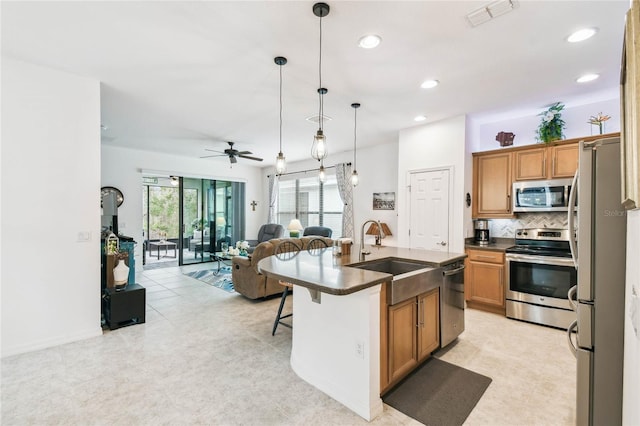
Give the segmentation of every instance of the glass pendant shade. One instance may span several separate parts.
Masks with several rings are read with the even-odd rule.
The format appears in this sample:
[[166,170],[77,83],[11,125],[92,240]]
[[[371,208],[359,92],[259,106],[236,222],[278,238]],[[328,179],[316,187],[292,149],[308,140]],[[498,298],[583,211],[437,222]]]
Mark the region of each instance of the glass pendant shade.
[[318,161],[322,160],[327,157],[328,151],[327,153],[326,139],[324,135],[322,130],[319,129],[314,137],[311,153],[312,157]]
[[354,187],[358,185],[359,181],[359,177],[357,172],[358,171],[354,170],[351,176],[351,182]]
[[324,183],[326,180],[326,174],[325,169],[323,165],[321,165],[319,169],[319,171],[318,178],[321,183]]
[[279,152],[279,153],[276,159],[276,174],[280,175],[284,173],[286,169],[286,161],[284,156],[282,152]]

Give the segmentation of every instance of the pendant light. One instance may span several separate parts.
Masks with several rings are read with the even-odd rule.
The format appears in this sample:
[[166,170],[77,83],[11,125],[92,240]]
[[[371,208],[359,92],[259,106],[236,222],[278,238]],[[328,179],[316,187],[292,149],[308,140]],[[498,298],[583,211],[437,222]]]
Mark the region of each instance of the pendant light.
[[280,105],[279,114],[279,151],[278,155],[276,159],[276,175],[280,175],[284,173],[286,168],[286,161],[282,151],[282,111],[283,107],[282,98],[282,68],[287,62],[287,58],[279,56],[274,58],[274,62],[279,66],[280,81],[279,90],[279,107]]
[[357,129],[357,110],[360,106],[360,103],[352,103],[351,106],[354,110],[354,146],[353,150],[354,152],[353,171],[351,177],[351,182],[354,187],[358,185],[359,181],[359,177],[357,172],[356,161],[356,151]]
[[326,173],[325,169],[323,165],[323,160],[321,160],[321,164],[319,170],[318,178],[321,183],[324,183],[326,180]]
[[313,13],[320,18],[319,33],[319,86],[318,90],[319,98],[319,114],[318,118],[319,122],[319,128],[314,138],[311,151],[311,154],[313,158],[319,161],[323,160],[328,155],[325,136],[323,132],[323,121],[324,117],[323,112],[323,96],[327,93],[327,89],[322,87],[322,79],[321,75],[322,65],[322,18],[328,15],[330,10],[329,5],[325,3],[317,3],[313,5]]

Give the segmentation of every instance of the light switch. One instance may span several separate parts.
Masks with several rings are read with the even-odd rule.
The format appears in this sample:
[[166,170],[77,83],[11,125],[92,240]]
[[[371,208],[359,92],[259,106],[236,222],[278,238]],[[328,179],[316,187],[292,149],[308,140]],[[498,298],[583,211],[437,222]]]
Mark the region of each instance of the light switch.
[[79,231],[77,235],[77,242],[87,242],[91,241],[91,231]]

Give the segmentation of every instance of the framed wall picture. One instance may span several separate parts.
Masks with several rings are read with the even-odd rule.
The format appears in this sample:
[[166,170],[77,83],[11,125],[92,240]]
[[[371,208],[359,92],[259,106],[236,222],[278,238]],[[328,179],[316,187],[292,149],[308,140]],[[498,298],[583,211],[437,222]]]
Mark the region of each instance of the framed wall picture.
[[384,192],[382,193],[373,193],[373,210],[395,210],[395,192]]

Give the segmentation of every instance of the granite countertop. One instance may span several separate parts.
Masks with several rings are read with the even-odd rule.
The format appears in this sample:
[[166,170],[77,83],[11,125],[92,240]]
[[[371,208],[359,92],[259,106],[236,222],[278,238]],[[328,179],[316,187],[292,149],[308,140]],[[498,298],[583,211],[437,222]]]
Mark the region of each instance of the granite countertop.
[[465,241],[465,248],[477,249],[481,250],[500,251],[504,252],[508,248],[515,246],[515,240],[512,238],[491,238],[491,242],[486,245],[481,245],[477,243],[471,238],[467,238]]
[[[260,272],[270,277],[288,282],[325,293],[337,295],[347,295],[393,279],[391,274],[361,269],[348,266],[360,263],[359,256],[359,245],[352,245],[351,255],[333,256],[332,248],[327,248],[322,254],[312,254],[303,250],[291,259],[287,260],[278,259],[274,256],[270,256],[259,261],[258,268]],[[440,267],[465,258],[466,254],[382,246],[366,246],[372,253],[367,255],[365,261],[389,258],[396,258],[413,260],[425,262],[425,266]]]

